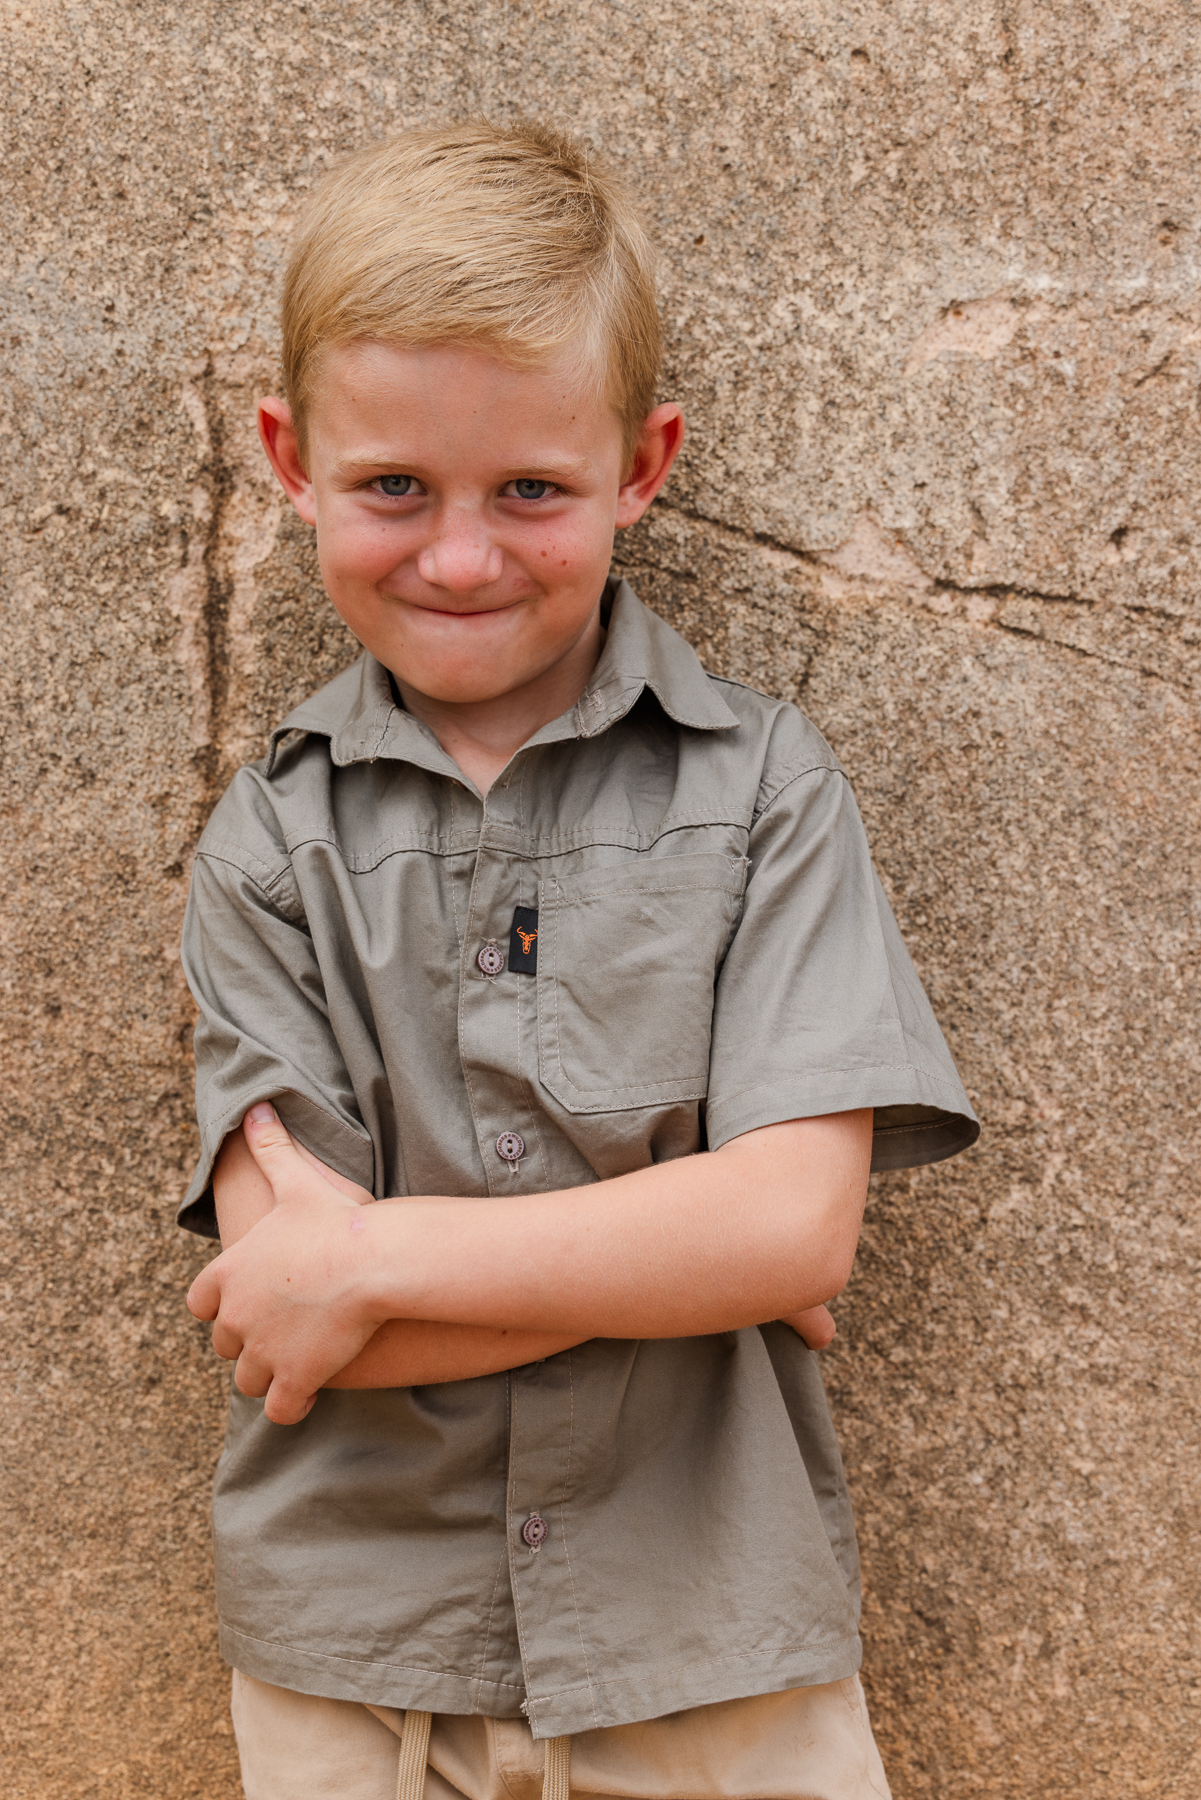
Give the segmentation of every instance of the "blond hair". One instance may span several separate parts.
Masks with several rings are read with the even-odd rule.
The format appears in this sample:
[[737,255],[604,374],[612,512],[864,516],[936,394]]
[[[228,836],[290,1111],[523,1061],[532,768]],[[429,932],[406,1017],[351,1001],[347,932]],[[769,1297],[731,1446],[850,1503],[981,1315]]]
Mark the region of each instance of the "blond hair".
[[409,345],[448,342],[474,344],[518,365],[537,366],[565,352],[577,360],[580,379],[595,382],[621,419],[627,464],[654,399],[662,356],[652,254],[633,204],[617,180],[568,135],[533,123],[504,127],[479,120],[466,125],[415,130],[357,152],[324,179],[304,213],[291,251],[282,295],[284,389],[305,451],[305,420],[324,348],[364,338]]

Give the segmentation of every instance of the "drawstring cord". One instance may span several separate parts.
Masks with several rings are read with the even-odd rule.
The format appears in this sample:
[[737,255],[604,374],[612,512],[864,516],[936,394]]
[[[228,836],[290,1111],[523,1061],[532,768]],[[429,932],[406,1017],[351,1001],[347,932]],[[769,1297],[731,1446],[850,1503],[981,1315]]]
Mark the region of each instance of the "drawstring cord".
[[571,1737],[565,1735],[545,1740],[542,1800],[570,1800],[570,1763]]
[[432,1713],[411,1708],[406,1710],[401,1738],[396,1800],[423,1800]]
[[[432,1715],[429,1711],[406,1709],[401,1737],[396,1800],[423,1800]],[[542,1800],[570,1800],[570,1761],[571,1739],[567,1735],[545,1740]]]

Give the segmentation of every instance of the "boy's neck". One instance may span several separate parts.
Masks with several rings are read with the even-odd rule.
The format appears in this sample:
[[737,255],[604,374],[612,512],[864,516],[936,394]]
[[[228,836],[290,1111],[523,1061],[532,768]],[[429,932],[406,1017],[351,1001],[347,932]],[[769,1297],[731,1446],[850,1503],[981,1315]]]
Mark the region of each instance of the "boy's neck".
[[390,671],[406,710],[429,727],[443,749],[483,795],[515,754],[540,728],[568,711],[580,697],[598,661],[605,639],[598,606],[584,631],[568,652],[545,670],[517,688],[489,698],[462,700],[432,697],[413,688],[397,670]]

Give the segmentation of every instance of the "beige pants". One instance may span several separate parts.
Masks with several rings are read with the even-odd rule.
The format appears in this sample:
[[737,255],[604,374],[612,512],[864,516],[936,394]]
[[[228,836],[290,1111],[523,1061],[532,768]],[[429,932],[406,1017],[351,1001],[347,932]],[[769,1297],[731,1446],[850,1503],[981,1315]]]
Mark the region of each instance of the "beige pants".
[[[889,1791],[857,1676],[842,1681],[701,1707],[646,1722],[579,1733],[571,1739],[571,1796],[615,1796],[625,1800],[889,1800]],[[403,1711],[303,1695],[234,1672],[232,1708],[246,1800],[395,1800]],[[431,1726],[424,1800],[541,1800],[545,1752],[525,1722],[436,1713]]]

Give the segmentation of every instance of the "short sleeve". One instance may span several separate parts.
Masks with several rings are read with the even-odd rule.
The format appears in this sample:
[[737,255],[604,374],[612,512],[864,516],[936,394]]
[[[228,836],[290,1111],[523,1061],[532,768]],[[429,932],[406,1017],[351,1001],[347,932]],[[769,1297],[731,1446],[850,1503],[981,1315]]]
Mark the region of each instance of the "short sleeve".
[[260,1100],[271,1099],[292,1135],[325,1163],[365,1187],[372,1188],[375,1158],[371,1138],[359,1115],[351,1080],[331,1027],[317,956],[299,904],[292,896],[281,897],[270,870],[256,870],[257,877],[219,850],[206,850],[203,841],[195,862],[183,937],[183,966],[200,1014],[195,1034],[196,1101],[203,1153],[177,1216],[181,1225],[206,1237],[218,1235],[211,1183],[211,1168],[225,1136],[239,1125],[247,1109]]
[[876,1109],[872,1167],[879,1171],[936,1162],[972,1145],[980,1128],[874,870],[858,809],[844,774],[823,766],[795,776],[765,807],[751,830],[745,907],[717,983],[705,1129],[711,1149],[764,1124],[871,1106]]

